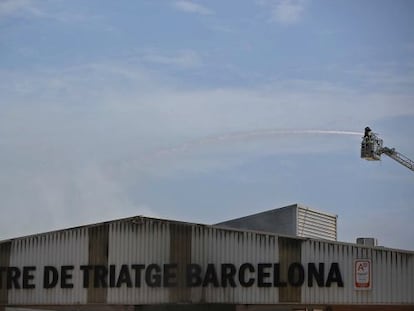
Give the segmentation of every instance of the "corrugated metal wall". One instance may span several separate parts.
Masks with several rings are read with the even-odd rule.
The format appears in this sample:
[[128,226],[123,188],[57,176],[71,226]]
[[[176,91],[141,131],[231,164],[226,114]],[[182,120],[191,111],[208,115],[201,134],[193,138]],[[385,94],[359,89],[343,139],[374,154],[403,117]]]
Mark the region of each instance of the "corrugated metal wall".
[[[0,244],[0,267],[4,267],[5,269],[9,267],[10,260],[11,242],[7,242]],[[8,302],[8,294],[6,278],[4,278],[4,277],[0,279],[0,305],[3,304],[7,304]]]
[[197,263],[204,269],[209,264],[213,264],[218,268],[224,263],[231,263],[238,266],[246,262],[256,263],[263,262],[273,263],[278,261],[278,241],[276,236],[219,229],[213,227],[176,223],[170,223],[154,220],[138,219],[133,223],[116,223],[110,226],[109,241],[110,254],[109,263],[118,266],[123,264],[130,265],[136,263],[153,263],[161,265],[165,263],[177,264],[177,286],[168,288],[160,287],[150,288],[144,281],[139,289],[122,287],[108,289],[108,298],[107,302],[112,304],[123,303],[139,304],[168,303],[277,303],[278,299],[278,292],[273,288],[246,288],[239,285],[234,288],[230,286],[226,287],[200,286],[191,288],[186,285],[185,274],[186,264]]
[[[376,248],[364,247],[354,245],[335,243],[331,243],[313,240],[302,241],[302,262],[325,262],[325,268],[331,263],[337,262],[341,268],[341,272],[345,287],[339,287],[335,285],[328,287],[302,287],[302,302],[312,304],[355,304],[359,305],[366,304],[387,304],[396,303],[401,304],[414,303],[414,254],[410,253],[393,250]],[[372,289],[368,290],[356,290],[354,287],[354,259],[370,259],[372,267]]]
[[[88,262],[83,264],[98,266],[108,267],[109,247],[109,228],[108,224],[101,224],[103,225],[93,226],[88,228]],[[97,273],[100,273],[94,269],[91,269],[89,277],[90,281],[87,288],[87,303],[106,303],[107,293],[108,293],[107,288],[95,288],[93,280],[98,277]]]
[[[302,240],[295,239],[283,237],[278,237],[280,253],[279,259],[281,270],[284,272],[282,276],[285,281],[287,280],[286,273],[289,269],[289,265],[293,263],[301,263],[301,244]],[[280,297],[279,302],[292,303],[301,303],[301,292],[300,287],[291,286],[290,284],[286,284],[288,286],[279,288],[279,295]]]
[[[242,232],[230,230],[225,230],[207,226],[194,226],[192,240],[192,261],[199,263],[202,267],[206,267],[208,263],[212,263],[218,266],[223,263],[231,263],[239,267],[243,263],[270,263],[277,262],[279,257],[278,250],[278,240],[276,236],[247,232]],[[225,303],[233,303],[246,304],[257,303],[270,304],[278,302],[278,291],[272,287],[265,288],[251,287],[243,287],[239,285],[235,288],[229,287],[197,287],[192,289],[192,302]]]
[[[79,286],[69,289],[63,289],[59,286],[44,290],[42,282],[44,278],[43,273],[43,267],[48,266],[55,267],[59,270],[61,266],[77,266],[87,263],[88,259],[88,244],[87,229],[83,228],[84,229],[68,230],[35,236],[22,239],[18,239],[11,242],[10,259],[9,265],[15,267],[34,266],[37,270],[33,272],[35,289],[12,289],[8,290],[8,304],[73,304],[86,303],[86,299],[87,291]],[[81,274],[78,270],[74,269],[73,276],[73,283],[78,284],[82,284],[82,278]]]
[[[37,267],[34,276],[36,289],[7,289],[4,277],[0,289],[0,304],[30,305],[35,304],[47,305],[64,304],[124,304],[204,303],[256,304],[299,303],[314,304],[381,304],[385,303],[414,304],[414,253],[358,246],[351,244],[286,237],[249,231],[239,231],[206,226],[137,217],[108,223],[33,236],[0,243],[0,267]],[[120,287],[112,286],[105,288],[92,285],[96,271],[91,270],[89,286],[82,286],[85,280],[79,266],[99,266],[118,275],[123,266],[142,265],[152,265],[176,264],[176,286],[148,286],[145,277],[143,269],[138,281],[136,275],[132,275],[134,286],[128,286],[128,282],[123,282]],[[233,265],[238,269],[243,263],[250,263],[256,271],[247,271],[245,277],[255,281],[250,287],[242,286],[236,274],[235,285],[202,286],[188,287],[186,283],[185,271],[188,264],[198,264],[205,274],[208,263],[216,266],[219,280],[221,265]],[[324,264],[324,283],[331,263],[338,263],[345,287],[339,287],[336,282],[329,286],[317,286],[315,279],[312,287],[308,287],[308,263]],[[43,278],[42,271],[45,266],[60,268],[65,265],[74,267],[71,281],[75,288],[63,288],[57,286],[45,290],[42,285]],[[355,259],[371,259],[373,274],[372,290],[358,291],[354,289],[353,265]],[[305,268],[305,280],[303,286],[274,287],[273,264],[280,265],[280,278],[287,282],[287,271],[293,262]],[[272,286],[258,287],[257,266],[264,263],[270,263],[268,280]]]
[[[154,220],[136,217],[138,218],[125,222],[115,222],[110,225],[109,234],[109,263],[119,267],[124,264],[128,265],[137,264],[157,264],[170,263],[170,238],[171,234],[170,229],[170,223],[163,221]],[[108,294],[107,303],[116,304],[142,304],[165,303],[169,303],[169,289],[161,287],[149,287],[142,281],[140,288],[129,288],[124,287],[108,289]]]
[[296,235],[302,237],[308,237],[318,239],[325,239],[335,241],[337,240],[337,217],[332,215],[332,216],[325,213],[321,213],[317,211],[304,207],[298,205],[297,210],[297,230]]

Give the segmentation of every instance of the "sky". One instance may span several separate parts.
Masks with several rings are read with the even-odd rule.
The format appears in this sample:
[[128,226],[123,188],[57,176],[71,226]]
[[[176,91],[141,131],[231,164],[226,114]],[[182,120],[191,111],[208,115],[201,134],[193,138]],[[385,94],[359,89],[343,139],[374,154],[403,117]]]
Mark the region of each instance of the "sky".
[[222,1],[170,0],[111,1],[99,0],[0,0],[0,240],[31,234],[138,215],[210,224],[297,203],[338,216],[338,241],[353,242],[359,237],[376,237],[381,246],[414,250],[414,173],[385,155],[378,163],[360,159],[361,134],[368,125],[384,139],[384,143],[414,160],[414,1],[402,0],[278,0]]

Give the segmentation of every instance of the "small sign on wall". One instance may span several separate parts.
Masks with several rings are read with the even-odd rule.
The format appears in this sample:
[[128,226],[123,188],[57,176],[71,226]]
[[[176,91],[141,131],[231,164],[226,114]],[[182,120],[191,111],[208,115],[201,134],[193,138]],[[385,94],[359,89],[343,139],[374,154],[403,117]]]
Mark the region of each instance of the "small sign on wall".
[[368,290],[372,289],[372,267],[371,260],[369,259],[357,259],[355,260],[354,261],[354,288],[357,290]]

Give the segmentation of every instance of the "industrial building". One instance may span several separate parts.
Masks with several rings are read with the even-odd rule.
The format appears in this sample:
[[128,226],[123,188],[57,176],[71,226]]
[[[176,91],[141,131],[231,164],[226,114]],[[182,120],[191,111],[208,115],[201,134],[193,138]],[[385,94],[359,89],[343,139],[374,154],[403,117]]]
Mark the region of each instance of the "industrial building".
[[0,246],[0,310],[40,309],[45,310],[139,310],[147,311],[168,310],[232,310],[236,311],[305,310],[313,311],[374,310],[414,310],[414,252],[369,245],[371,240],[362,239],[360,244],[338,242],[336,231],[337,217],[296,204],[287,207],[232,220],[214,225],[206,225],[143,217],[139,216],[1,241]]

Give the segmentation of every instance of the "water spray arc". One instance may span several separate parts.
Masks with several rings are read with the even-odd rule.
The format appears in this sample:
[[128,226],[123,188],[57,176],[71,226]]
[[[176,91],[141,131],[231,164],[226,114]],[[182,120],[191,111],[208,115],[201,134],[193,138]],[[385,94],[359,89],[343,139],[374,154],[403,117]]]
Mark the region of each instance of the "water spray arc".
[[264,129],[266,130],[243,131],[219,135],[209,136],[196,140],[189,141],[173,147],[161,149],[155,151],[150,155],[156,158],[190,150],[194,148],[203,146],[229,142],[246,141],[276,137],[282,135],[336,135],[357,136],[361,137],[363,133],[355,131],[333,130],[316,130],[312,129],[304,130],[274,129]]

